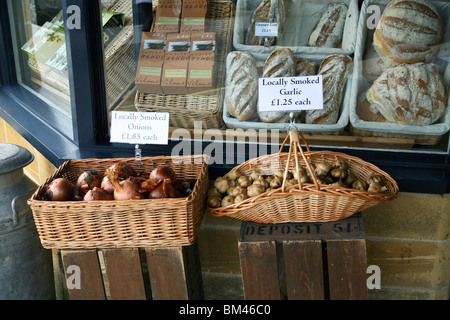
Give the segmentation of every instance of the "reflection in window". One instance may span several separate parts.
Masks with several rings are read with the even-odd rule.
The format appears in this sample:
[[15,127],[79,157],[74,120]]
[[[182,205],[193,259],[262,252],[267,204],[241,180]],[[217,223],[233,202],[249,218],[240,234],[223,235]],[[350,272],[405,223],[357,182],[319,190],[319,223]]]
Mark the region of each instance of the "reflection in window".
[[18,82],[26,86],[57,109],[70,116],[70,94],[64,25],[61,0],[24,0],[20,1],[8,1],[16,62]]

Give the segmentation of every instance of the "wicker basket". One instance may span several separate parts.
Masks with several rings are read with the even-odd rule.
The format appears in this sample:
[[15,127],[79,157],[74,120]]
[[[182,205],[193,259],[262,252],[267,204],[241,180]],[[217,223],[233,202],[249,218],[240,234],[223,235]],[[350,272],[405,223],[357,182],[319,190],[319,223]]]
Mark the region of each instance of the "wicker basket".
[[[380,174],[384,179],[389,192],[383,193],[372,193],[341,187],[319,184],[314,177],[314,183],[306,183],[293,186],[285,187],[286,171],[282,187],[274,191],[267,191],[257,197],[253,197],[236,204],[220,208],[207,208],[211,214],[218,217],[226,216],[240,220],[261,223],[316,222],[324,222],[341,220],[375,205],[381,202],[395,199],[398,195],[399,190],[397,184],[389,175],[373,165],[358,158],[341,153],[324,151],[311,152],[305,138],[294,129],[284,142],[278,154],[267,155],[252,159],[236,167],[235,170],[245,175],[249,175],[256,168],[264,174],[271,174],[281,168],[288,170],[296,170],[300,165],[307,166],[311,172],[311,163],[315,164],[324,160],[332,161],[338,158],[346,160],[349,166],[349,171],[359,178],[366,179],[373,174]],[[288,153],[281,152],[288,138],[291,138],[291,147]],[[303,152],[299,142],[299,135],[306,146],[307,151]],[[297,147],[302,157],[298,157]]]
[[170,113],[170,126],[180,128],[194,128],[194,122],[201,121],[203,129],[220,129],[224,125],[222,112],[223,108],[225,73],[225,63],[226,57],[231,49],[232,31],[235,9],[235,5],[230,1],[222,1],[214,0],[210,2],[209,16],[208,18],[209,24],[208,31],[215,32],[217,45],[216,58],[216,89],[213,94],[205,95],[198,94],[184,95],[165,95],[141,93],[137,92],[135,103],[136,108],[141,112],[166,112]]
[[74,182],[81,173],[87,170],[96,170],[102,175],[107,168],[116,162],[121,161],[130,164],[139,173],[148,173],[159,165],[170,166],[175,172],[179,179],[198,179],[191,195],[187,198],[165,199],[152,199],[128,201],[98,201],[88,202],[84,201],[54,202],[44,200],[45,184],[40,186],[28,202],[32,210],[35,222],[43,248],[71,249],[145,247],[182,246],[193,244],[198,233],[204,214],[205,193],[208,186],[208,161],[207,156],[187,156],[185,157],[150,157],[142,159],[142,165],[138,165],[135,160],[130,158],[104,159],[70,160],[63,164],[54,175],[47,180],[46,184],[57,178],[64,177]]

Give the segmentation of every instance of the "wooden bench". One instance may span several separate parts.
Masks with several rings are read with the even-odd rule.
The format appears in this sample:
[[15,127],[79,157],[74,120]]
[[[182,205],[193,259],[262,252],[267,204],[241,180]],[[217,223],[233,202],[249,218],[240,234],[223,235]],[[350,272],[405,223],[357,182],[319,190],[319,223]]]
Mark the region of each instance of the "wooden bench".
[[[58,299],[83,300],[202,300],[204,297],[198,243],[184,247],[142,248],[91,250],[53,250],[53,262],[56,275],[55,282]],[[80,283],[79,287],[74,287],[76,272],[80,273],[78,279]]]
[[361,214],[356,214],[349,218],[334,222],[316,223],[261,224],[250,222],[242,222],[238,243],[244,292],[244,298],[248,300],[261,300],[268,299],[273,300],[288,299],[292,300],[355,299],[367,299],[367,266],[365,236],[363,221]]

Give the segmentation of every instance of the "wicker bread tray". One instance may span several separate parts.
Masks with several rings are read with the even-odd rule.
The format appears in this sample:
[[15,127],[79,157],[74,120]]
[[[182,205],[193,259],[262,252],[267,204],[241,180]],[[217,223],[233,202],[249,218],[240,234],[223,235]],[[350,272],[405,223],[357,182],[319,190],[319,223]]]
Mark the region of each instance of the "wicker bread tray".
[[152,157],[142,158],[142,165],[138,165],[133,158],[70,160],[65,163],[47,180],[46,184],[57,178],[64,177],[74,182],[81,173],[87,170],[96,170],[102,175],[108,167],[119,161],[130,164],[139,173],[149,173],[154,168],[160,165],[170,166],[175,172],[180,180],[185,179],[198,179],[191,195],[187,198],[134,200],[130,201],[64,201],[44,201],[45,184],[39,187],[28,202],[32,210],[34,219],[43,248],[73,249],[104,248],[146,247],[178,246],[191,245],[196,239],[204,214],[205,193],[208,186],[208,161],[207,156],[186,156],[184,157]]
[[223,127],[222,111],[224,96],[225,66],[225,60],[228,53],[231,49],[232,31],[235,9],[235,5],[230,1],[222,1],[214,0],[210,2],[210,7],[208,19],[208,31],[216,33],[217,54],[216,65],[216,90],[211,94],[169,95],[150,94],[137,92],[135,102],[136,108],[141,112],[166,112],[170,113],[170,126],[181,128],[194,128],[194,122],[201,121],[203,129],[219,129]]
[[233,38],[233,45],[236,50],[251,52],[256,58],[266,59],[270,53],[276,48],[283,47],[290,47],[295,54],[319,55],[344,54],[349,55],[354,54],[356,38],[355,36],[359,17],[358,1],[354,0],[342,0],[337,2],[346,3],[348,10],[346,20],[343,32],[343,39],[341,44],[338,48],[316,47],[308,46],[308,41],[312,30],[321,14],[329,4],[337,1],[327,0],[306,1],[302,0],[291,1],[289,11],[286,18],[284,29],[279,38],[276,46],[266,46],[249,45],[245,42],[252,15],[255,10],[261,2],[260,0],[239,0],[237,4]]
[[[124,13],[126,21],[121,31],[111,42],[105,49],[105,79],[107,102],[108,109],[111,109],[114,105],[130,87],[134,83],[135,73],[134,29],[133,28],[133,10],[131,1],[113,1],[104,9],[108,11]],[[45,64],[39,62],[35,59],[29,57],[28,65],[33,72],[45,83],[49,85],[68,97],[70,97],[70,85],[68,77],[61,74]]]
[[[323,151],[311,151],[304,137],[293,129],[283,144],[278,154],[265,155],[258,158],[249,160],[233,169],[247,176],[255,169],[259,169],[263,173],[268,174],[276,172],[279,168],[293,170],[300,165],[309,167],[324,160],[331,162],[338,158],[347,161],[350,171],[358,178],[366,179],[373,174],[381,175],[385,180],[388,191],[384,193],[374,193],[330,185],[319,184],[315,178],[313,183],[306,183],[285,187],[286,173],[284,177],[283,186],[273,191],[267,191],[259,196],[253,197],[236,204],[219,208],[208,208],[209,213],[218,217],[229,217],[241,220],[272,224],[294,222],[324,222],[340,220],[367,209],[381,202],[392,200],[398,196],[399,189],[396,182],[389,175],[373,165],[358,158],[342,153]],[[281,152],[288,138],[291,138],[291,147],[288,153]],[[306,146],[307,151],[305,153],[300,145],[298,137],[301,137]]]
[[[376,6],[383,10],[390,1],[384,0],[366,0],[362,5],[357,37],[354,62],[354,80],[351,101],[349,107],[349,127],[350,131],[353,135],[365,137],[375,137],[409,139],[413,139],[415,144],[424,145],[436,145],[441,139],[450,129],[450,100],[444,115],[441,119],[432,125],[420,126],[405,125],[394,123],[370,121],[363,120],[357,112],[358,105],[364,101],[367,90],[371,87],[372,81],[365,76],[364,69],[364,58],[366,51],[373,41],[373,35],[374,31],[367,28],[366,23],[370,17],[369,6]],[[444,44],[440,48],[432,62],[436,64],[442,73],[448,65],[448,57],[450,54],[450,46],[447,45],[450,41],[450,33],[446,32],[444,39]],[[450,14],[450,3],[441,1],[429,1],[436,7],[447,26],[448,25],[447,18]]]

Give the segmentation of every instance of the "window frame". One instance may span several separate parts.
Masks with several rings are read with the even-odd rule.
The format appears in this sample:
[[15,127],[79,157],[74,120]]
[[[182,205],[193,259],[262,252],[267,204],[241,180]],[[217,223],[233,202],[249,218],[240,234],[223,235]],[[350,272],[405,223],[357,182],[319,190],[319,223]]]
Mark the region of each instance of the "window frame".
[[[85,0],[63,0],[63,9],[65,21],[67,21],[67,8],[72,5],[77,5],[81,10],[81,29],[65,29],[68,55],[72,118],[64,116],[17,82],[12,44],[12,39],[6,0],[0,0],[0,47],[8,50],[0,50],[0,116],[53,164],[57,167],[69,159],[134,157],[134,145],[125,145],[109,143],[107,134],[108,130],[108,119],[106,103],[100,6],[99,1]],[[367,149],[344,147],[310,146],[312,150],[332,150],[359,157],[378,166],[396,179],[402,192],[414,192],[439,194],[450,193],[450,163],[449,151],[436,152],[400,150]],[[142,146],[144,156],[153,156],[170,155],[172,149],[181,141],[171,140],[168,146]],[[237,163],[233,164],[210,164],[210,179],[224,174]],[[223,150],[237,150],[237,142],[214,142]],[[140,38],[140,21],[135,18],[135,37],[137,43]],[[246,158],[248,159],[250,143],[245,142]],[[202,150],[212,143],[210,141],[202,141]],[[194,141],[190,141],[191,150],[195,150]],[[135,0],[133,1],[133,10],[136,14]],[[73,127],[73,135],[68,133]]]

